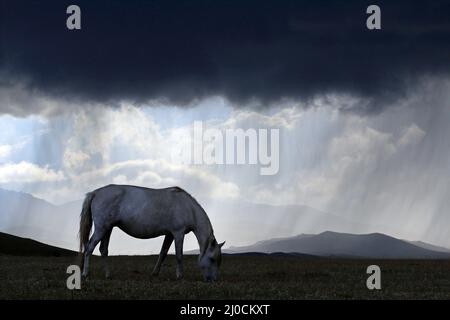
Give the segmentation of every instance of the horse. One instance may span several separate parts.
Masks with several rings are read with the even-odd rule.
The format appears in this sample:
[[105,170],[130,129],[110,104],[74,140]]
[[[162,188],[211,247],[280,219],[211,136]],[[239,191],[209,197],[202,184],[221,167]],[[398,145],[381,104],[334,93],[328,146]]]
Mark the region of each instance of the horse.
[[[200,252],[198,259],[198,264],[203,274],[204,280],[209,282],[218,280],[221,258],[221,249],[225,242],[218,244],[215,237],[211,223],[206,213],[194,197],[180,187],[172,187],[160,189],[154,189],[136,186],[111,184],[97,189],[86,194],[81,210],[79,233],[82,277],[87,279],[89,271],[89,259],[96,246],[100,241],[100,251],[104,266],[106,279],[111,277],[107,262],[109,240],[114,227],[118,227],[132,237],[146,239],[165,236],[157,262],[151,275],[157,276],[170,248],[171,244],[175,241],[176,263],[176,278],[180,280],[183,276],[183,246],[184,236],[192,230],[198,241]],[[93,224],[95,228],[92,236],[89,238]]]

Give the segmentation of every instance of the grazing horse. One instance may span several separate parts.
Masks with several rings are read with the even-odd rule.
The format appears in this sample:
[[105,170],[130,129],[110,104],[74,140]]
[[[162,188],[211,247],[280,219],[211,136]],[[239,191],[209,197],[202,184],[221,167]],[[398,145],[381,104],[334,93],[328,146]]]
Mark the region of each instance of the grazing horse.
[[[109,185],[87,193],[81,211],[79,232],[80,242],[80,252],[82,256],[81,267],[83,271],[82,275],[87,278],[89,270],[89,259],[96,246],[100,242],[100,252],[104,263],[106,278],[110,277],[109,269],[106,260],[108,253],[108,246],[112,230],[116,226],[133,237],[144,239],[154,238],[160,236],[165,236],[158,260],[153,271],[153,275],[157,275],[173,241],[175,242],[176,260],[176,275],[179,280],[183,274],[183,267],[182,260],[184,235],[192,231],[198,240],[200,251],[198,262],[206,281],[217,281],[221,259],[221,248],[225,242],[218,244],[214,236],[213,229],[207,214],[195,199],[189,193],[178,187],[173,187],[161,189],[153,189],[141,187],[124,185]],[[95,227],[93,233],[89,240],[92,223]]]

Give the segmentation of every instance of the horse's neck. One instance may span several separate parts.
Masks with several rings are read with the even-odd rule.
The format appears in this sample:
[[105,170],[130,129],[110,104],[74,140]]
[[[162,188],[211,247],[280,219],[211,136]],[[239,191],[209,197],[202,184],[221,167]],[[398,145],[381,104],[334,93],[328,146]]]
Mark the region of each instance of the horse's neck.
[[197,223],[195,228],[194,233],[198,241],[200,252],[201,255],[205,250],[212,236],[213,237],[214,237],[213,233],[213,229],[208,217],[207,217],[206,213],[202,210],[201,211],[197,213],[196,221]]

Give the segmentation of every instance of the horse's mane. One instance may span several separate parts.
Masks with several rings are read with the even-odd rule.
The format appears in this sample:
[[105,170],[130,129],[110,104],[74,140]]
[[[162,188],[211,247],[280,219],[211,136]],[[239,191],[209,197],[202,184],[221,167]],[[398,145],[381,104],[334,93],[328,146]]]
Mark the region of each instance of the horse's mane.
[[201,211],[205,216],[211,230],[210,238],[215,240],[213,228],[209,218],[206,212],[194,196],[193,196],[188,192],[182,188],[178,186],[175,186],[171,188],[172,190],[172,192],[181,192],[189,196],[189,197],[198,208],[200,208]]
[[[193,200],[194,204],[198,206],[205,214],[207,216],[206,212],[196,199],[195,197],[190,194],[190,193],[178,186],[175,186],[171,188],[173,192],[182,192],[186,194]],[[209,221],[209,216],[208,219]]]

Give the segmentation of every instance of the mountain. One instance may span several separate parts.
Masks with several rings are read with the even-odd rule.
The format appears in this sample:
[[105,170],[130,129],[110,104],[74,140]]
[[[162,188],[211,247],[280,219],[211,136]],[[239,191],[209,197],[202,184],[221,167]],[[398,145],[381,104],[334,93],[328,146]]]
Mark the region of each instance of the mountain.
[[[390,233],[389,229],[382,226],[377,226],[359,223],[336,215],[325,212],[303,205],[279,205],[259,204],[242,201],[210,201],[206,200],[201,202],[214,224],[214,226],[220,226],[220,239],[227,240],[234,245],[243,245],[256,242],[261,239],[267,239],[271,238],[275,235],[284,235],[291,236],[300,233],[316,234],[328,230],[351,233],[358,232],[369,232],[373,230],[386,230]],[[253,231],[257,228],[257,232]]]
[[[279,238],[258,242],[251,246],[239,247],[233,247],[223,251],[228,253],[257,252],[271,253],[272,252],[298,253],[322,256],[356,257],[365,258],[398,259],[450,259],[450,252],[435,251],[416,245],[412,243],[379,233],[363,234],[350,234],[327,231],[316,235],[304,234],[298,236],[285,238]],[[434,246],[426,244],[429,249]]]
[[19,237],[3,233],[0,232],[0,254],[14,255],[35,256],[75,256],[78,254],[76,252],[44,244],[40,242],[33,240]]
[[63,247],[72,249],[76,249],[79,216],[81,205],[81,201],[73,202],[58,206],[38,198],[26,193],[0,189],[0,231],[21,237],[30,238],[46,243],[50,243],[58,247]]
[[430,250],[440,252],[450,253],[450,249],[443,247],[434,245],[421,241],[407,241],[410,243],[419,247]]
[[[382,230],[390,235],[395,233],[387,227],[362,224],[306,206],[296,205],[282,206],[250,203],[243,201],[211,201],[207,199],[199,199],[211,219],[218,239],[238,247],[230,250],[269,252],[294,252],[306,254],[367,256],[367,252],[360,252],[370,248],[369,253],[384,256],[379,247],[384,248],[384,243],[391,247],[391,242],[400,241],[401,245],[399,251],[404,250],[414,256],[429,256],[429,252],[440,255],[448,254],[450,250],[421,242],[408,242],[378,234],[356,235],[352,233],[367,233],[373,230]],[[82,199],[61,205],[55,205],[26,193],[11,191],[0,189],[0,231],[17,236],[29,238],[58,247],[77,250],[78,240],[77,236]],[[111,238],[110,254],[158,254],[162,243],[162,239],[148,240],[135,239],[115,228]],[[190,233],[185,240],[186,252],[198,248],[197,239]],[[320,233],[325,230],[333,230],[339,233],[336,240],[341,246],[333,243],[332,234]],[[255,242],[260,239],[270,239],[245,248],[240,246]],[[290,237],[273,239],[274,234],[288,235]],[[401,252],[394,252],[392,256],[402,256]],[[300,232],[304,234],[292,237]],[[373,241],[374,248],[369,247]]]

